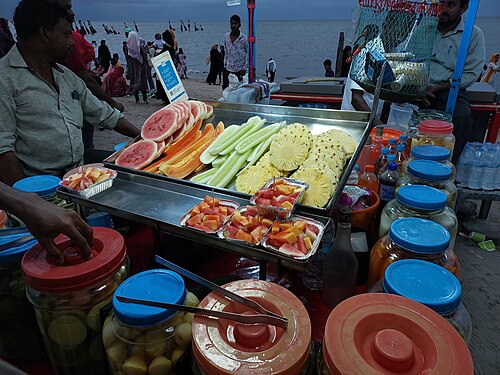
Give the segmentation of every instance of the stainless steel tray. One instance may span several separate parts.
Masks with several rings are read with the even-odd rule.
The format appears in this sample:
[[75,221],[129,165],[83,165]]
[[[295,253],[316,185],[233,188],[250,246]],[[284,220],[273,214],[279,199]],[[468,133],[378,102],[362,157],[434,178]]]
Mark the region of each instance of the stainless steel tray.
[[314,94],[319,95],[342,95],[344,90],[346,78],[320,77],[300,77],[299,78],[295,78],[280,83],[280,88],[282,93]]
[[[168,181],[126,172],[119,171],[112,187],[91,198],[86,198],[71,194],[62,189],[58,189],[59,195],[75,203],[109,213],[129,220],[146,224],[152,226],[161,231],[200,242],[205,244],[252,258],[275,263],[280,263],[289,268],[304,271],[307,263],[306,261],[294,260],[287,256],[278,254],[264,249],[249,245],[222,240],[218,237],[185,227],[181,226],[181,218],[207,195],[213,195],[217,198],[236,201],[241,205],[247,205],[249,200],[242,198],[236,198],[232,195],[224,193],[213,193],[209,187],[195,186],[180,184],[176,181]],[[310,217],[326,224],[329,219],[310,215]]]
[[[331,217],[334,206],[339,197],[360,152],[369,134],[368,124],[369,113],[293,107],[264,105],[257,105],[226,103],[215,101],[203,101],[214,107],[214,116],[204,122],[216,124],[221,120],[227,126],[234,124],[241,125],[250,117],[257,115],[267,120],[267,125],[286,120],[288,124],[296,122],[302,123],[308,126],[313,134],[318,134],[334,128],[346,131],[358,142],[358,148],[348,164],[345,168],[340,181],[334,194],[325,208],[317,208],[298,204],[297,212],[314,214],[318,216]],[[206,188],[208,186],[185,180],[175,179],[156,174],[119,167],[113,164],[119,151],[105,160],[105,165],[109,168],[138,175],[149,176],[156,179],[174,182],[181,186]],[[208,187],[219,193],[248,200],[250,195],[228,189]]]

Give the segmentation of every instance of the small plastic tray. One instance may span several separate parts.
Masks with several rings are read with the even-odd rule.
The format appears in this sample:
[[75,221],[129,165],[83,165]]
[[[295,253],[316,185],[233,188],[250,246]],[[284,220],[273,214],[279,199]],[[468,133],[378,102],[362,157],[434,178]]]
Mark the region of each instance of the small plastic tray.
[[263,237],[261,244],[264,248],[278,253],[287,255],[294,259],[299,260],[306,260],[315,254],[318,248],[322,238],[324,231],[325,226],[320,222],[303,216],[295,215],[286,220],[281,221],[284,223],[288,222],[303,221],[318,228],[319,231],[313,243],[311,248],[308,253],[300,257],[295,257],[288,254],[282,252],[277,248],[269,244],[268,241],[272,233],[269,230]]
[[[228,237],[228,235],[227,226],[231,224],[235,213],[233,213],[225,223],[218,231],[217,233],[219,237],[219,238],[227,240],[241,243],[254,246],[259,246],[262,241],[262,240],[267,233],[268,233],[271,228],[263,229],[262,237],[259,242],[255,243],[251,243],[241,240]],[[247,210],[247,206],[241,206],[236,210],[239,211],[242,215],[246,214]]]
[[[93,168],[102,170],[106,172],[111,174],[111,176],[105,180],[94,184],[83,190],[76,190],[62,184],[61,180],[60,187],[69,192],[80,196],[87,199],[100,193],[107,189],[112,188],[113,180],[117,177],[117,172],[113,170],[107,168],[101,167],[103,168],[97,168],[93,167]],[[81,172],[75,172],[78,173],[82,173],[88,168],[93,166],[82,166]],[[70,175],[62,181],[69,180]]]
[[258,198],[258,192],[250,198],[250,204],[257,206],[260,215],[266,218],[271,219],[286,220],[291,216],[297,205],[301,200],[304,192],[308,189],[309,185],[299,180],[283,177],[278,178],[273,178],[267,181],[265,185],[258,191],[268,189],[273,186],[276,180],[283,179],[286,183],[288,185],[302,188],[302,190],[294,201],[293,205],[291,209],[287,209],[280,207],[271,206],[265,205],[261,205],[256,203],[256,199]]
[[[224,225],[229,219],[232,215],[228,215],[217,230],[209,231],[202,230],[188,225],[187,222],[190,218],[191,217],[190,215],[193,209],[197,206],[203,202],[203,200],[200,202],[185,214],[183,216],[181,219],[180,225],[187,228],[197,231],[202,232],[209,234],[216,234]],[[237,202],[233,201],[219,199],[219,206],[225,206],[233,208],[234,210],[238,209],[239,205]]]

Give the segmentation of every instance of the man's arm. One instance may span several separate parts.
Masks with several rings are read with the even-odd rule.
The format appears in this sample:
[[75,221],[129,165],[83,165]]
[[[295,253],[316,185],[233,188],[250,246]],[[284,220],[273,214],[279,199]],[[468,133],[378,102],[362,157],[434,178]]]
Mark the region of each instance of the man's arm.
[[0,180],[6,184],[12,186],[16,182],[21,179],[25,178],[25,176],[21,164],[17,158],[14,152],[6,152],[0,155]]
[[134,138],[141,134],[140,133],[140,132],[136,127],[123,117],[119,119],[117,124],[114,130],[123,135],[127,136],[131,138]]
[[[357,112],[358,111],[367,112],[371,112],[372,110],[366,102],[363,96],[364,95],[364,91],[358,90],[351,90],[352,92],[352,97],[351,104]],[[373,122],[375,126],[383,124],[381,120],[376,118]]]
[[481,74],[484,65],[485,59],[485,47],[484,34],[479,28],[475,27],[472,36],[469,46],[467,57],[464,68],[461,81],[460,88],[463,89],[467,88],[473,84]]

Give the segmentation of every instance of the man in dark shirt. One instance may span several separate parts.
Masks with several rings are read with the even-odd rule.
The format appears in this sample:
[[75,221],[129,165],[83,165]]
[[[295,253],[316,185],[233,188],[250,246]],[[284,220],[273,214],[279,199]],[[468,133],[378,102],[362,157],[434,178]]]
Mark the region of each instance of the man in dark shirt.
[[98,58],[99,62],[104,69],[105,72],[107,72],[109,68],[111,59],[111,54],[109,49],[106,44],[106,40],[101,40],[101,43],[98,49]]
[[333,70],[332,69],[332,62],[330,59],[326,59],[323,63],[325,70],[325,77],[335,77],[335,74]]

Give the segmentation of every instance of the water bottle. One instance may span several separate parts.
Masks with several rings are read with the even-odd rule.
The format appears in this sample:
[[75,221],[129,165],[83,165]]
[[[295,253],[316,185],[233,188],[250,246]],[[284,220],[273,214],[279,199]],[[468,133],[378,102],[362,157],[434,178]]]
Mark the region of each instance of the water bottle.
[[483,163],[482,157],[484,152],[484,147],[475,145],[473,153],[472,163],[471,170],[469,176],[468,187],[471,189],[481,189],[482,185]]
[[358,164],[355,164],[351,173],[349,176],[347,183],[347,185],[357,185],[359,181],[359,170],[360,168]]
[[396,138],[390,138],[388,142],[389,152],[391,154],[396,154],[396,150],[397,142]]
[[381,153],[377,159],[374,164],[374,172],[378,177],[378,174],[380,170],[387,162],[387,158],[389,154],[389,149],[388,147],[384,147],[381,149]]
[[474,156],[474,149],[472,143],[467,143],[459,159],[457,166],[457,173],[456,180],[464,186],[468,186],[472,167],[472,160]]
[[497,164],[496,147],[489,147],[486,151],[485,159],[484,164],[484,168],[482,182],[482,188],[485,190],[496,190],[496,174],[498,169]]

